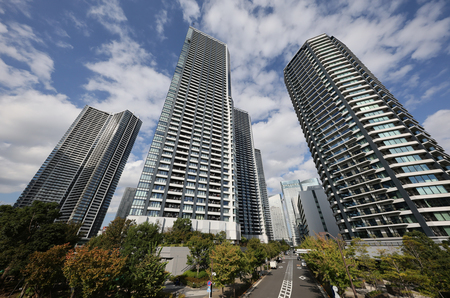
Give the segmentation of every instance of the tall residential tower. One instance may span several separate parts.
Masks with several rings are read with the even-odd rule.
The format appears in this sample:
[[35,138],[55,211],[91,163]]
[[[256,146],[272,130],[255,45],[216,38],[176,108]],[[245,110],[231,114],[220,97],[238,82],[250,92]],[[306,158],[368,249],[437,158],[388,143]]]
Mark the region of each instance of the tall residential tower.
[[183,46],[146,161],[136,191],[129,217],[139,222],[144,221],[159,222],[163,228],[171,227],[176,219],[181,217],[191,219],[195,230],[214,233],[226,231],[228,239],[240,240],[240,229],[238,217],[238,207],[236,185],[235,152],[233,134],[233,101],[231,96],[230,73],[230,63],[228,49],[226,44],[191,27],[189,27]]
[[248,239],[253,238],[257,238],[267,243],[268,239],[265,227],[263,206],[261,198],[260,186],[253,140],[251,125],[251,120],[249,114],[245,111],[234,108],[234,129],[236,149],[236,163],[237,185],[239,209],[239,221],[241,225],[241,234]]
[[428,237],[447,238],[450,234],[450,178],[448,172],[450,168],[450,158],[437,143],[399,102],[344,44],[334,37],[323,34],[306,41],[284,69],[285,82],[314,161],[340,231],[345,239],[356,237],[379,240],[397,240],[407,231],[422,230]]
[[263,165],[261,152],[259,149],[255,149],[255,154],[259,185],[262,205],[264,222],[267,235],[269,241],[273,240],[273,231],[271,218],[270,213],[270,208],[268,198],[266,181],[265,180],[264,170]]
[[61,221],[70,221],[83,224],[80,229],[80,234],[88,238],[95,236],[100,229],[115,190],[142,123],[139,119],[130,112],[126,111],[112,115],[94,108],[86,106],[54,149],[23,192],[15,204],[16,207],[30,206],[34,200],[59,203],[61,207]]

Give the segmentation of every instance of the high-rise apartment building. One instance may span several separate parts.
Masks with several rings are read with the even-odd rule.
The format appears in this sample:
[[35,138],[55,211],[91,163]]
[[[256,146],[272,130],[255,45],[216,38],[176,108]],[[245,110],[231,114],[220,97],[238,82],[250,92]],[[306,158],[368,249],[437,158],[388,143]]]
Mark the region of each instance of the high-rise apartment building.
[[116,214],[116,218],[121,218],[125,219],[129,214],[131,209],[132,203],[137,190],[137,188],[126,187],[123,194],[122,198],[117,211]]
[[266,243],[268,242],[264,221],[264,217],[263,206],[261,198],[260,186],[254,149],[250,116],[247,112],[240,109],[234,108],[234,130],[236,153],[236,164],[237,186],[239,214],[239,222],[241,226],[241,235],[248,239],[253,238],[257,238]]
[[270,214],[270,208],[268,200],[267,187],[265,179],[264,171],[261,152],[259,149],[255,149],[255,154],[256,162],[258,177],[260,193],[263,211],[263,215],[266,233],[269,240],[273,240],[273,232],[271,219]]
[[14,205],[18,207],[30,206],[34,200],[49,202],[56,202],[60,204],[62,216],[59,220],[69,222],[82,223],[79,233],[85,237],[89,238],[96,235],[100,228],[119,180],[140,128],[142,121],[128,111],[121,112],[114,115],[86,106],[45,161]]
[[292,180],[288,181],[280,181],[285,206],[284,207],[286,211],[285,218],[288,229],[289,236],[292,238],[293,245],[296,246],[300,244],[299,221],[298,202],[298,192],[302,190],[300,180]]
[[284,69],[285,82],[314,161],[340,231],[345,239],[356,237],[379,240],[394,240],[408,231],[418,230],[430,237],[443,238],[450,236],[450,178],[448,174],[450,167],[450,158],[436,142],[400,103],[341,41],[323,34],[306,41]]
[[280,194],[279,194],[268,197],[269,204],[271,217],[273,232],[273,240],[277,241],[284,240],[288,242],[292,242],[289,236],[288,231],[287,225],[286,225],[284,208],[282,198]]
[[215,233],[226,230],[228,239],[240,240],[240,232],[236,186],[235,153],[233,134],[233,101],[231,96],[229,51],[226,44],[191,27],[189,27],[183,46],[146,161],[136,191],[129,217],[139,222],[143,221],[158,222],[165,228],[170,227],[177,218],[190,218],[195,230]]

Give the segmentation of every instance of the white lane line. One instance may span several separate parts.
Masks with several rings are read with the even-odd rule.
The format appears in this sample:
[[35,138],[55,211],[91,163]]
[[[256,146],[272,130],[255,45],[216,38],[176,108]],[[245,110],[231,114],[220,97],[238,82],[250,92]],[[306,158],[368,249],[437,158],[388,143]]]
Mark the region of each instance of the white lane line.
[[294,261],[290,260],[287,266],[283,282],[280,291],[278,298],[290,298],[292,293],[292,289],[293,269],[293,262]]

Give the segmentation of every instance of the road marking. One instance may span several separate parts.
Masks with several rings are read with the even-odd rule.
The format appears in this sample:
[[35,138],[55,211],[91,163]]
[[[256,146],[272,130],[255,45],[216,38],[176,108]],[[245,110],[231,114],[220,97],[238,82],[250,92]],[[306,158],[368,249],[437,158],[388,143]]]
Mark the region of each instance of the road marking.
[[292,293],[292,289],[293,269],[293,262],[294,261],[290,260],[287,266],[283,282],[280,291],[278,298],[290,298]]
[[303,276],[300,276],[299,279],[304,280],[307,278]]
[[278,266],[279,269],[280,267],[280,269],[284,267],[282,266]]

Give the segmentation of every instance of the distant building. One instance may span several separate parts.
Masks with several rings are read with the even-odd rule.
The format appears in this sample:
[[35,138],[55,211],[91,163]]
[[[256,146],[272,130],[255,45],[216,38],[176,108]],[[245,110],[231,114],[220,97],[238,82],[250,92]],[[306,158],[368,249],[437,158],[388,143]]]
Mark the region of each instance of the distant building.
[[126,218],[129,214],[134,197],[137,190],[137,188],[126,187],[124,192],[119,206],[116,214],[116,218]]
[[277,241],[281,240],[285,240],[286,242],[291,243],[292,241],[289,236],[287,227],[285,219],[285,214],[281,195],[277,194],[268,198],[270,209],[270,213],[272,222],[273,234],[273,240]]
[[301,183],[302,187],[302,190],[298,192],[297,205],[297,209],[299,213],[298,226],[300,237],[302,239],[307,236],[314,236],[323,232],[327,232],[336,237],[338,236],[339,230],[337,226],[330,206],[325,193],[318,179],[308,179],[305,184]]
[[300,236],[298,226],[299,222],[299,213],[300,212],[293,210],[297,208],[298,192],[302,190],[300,180],[292,180],[290,181],[282,181],[280,182],[283,195],[284,209],[286,210],[285,217],[286,223],[288,230],[289,235],[292,240],[294,246],[300,245]]
[[105,216],[125,165],[136,138],[142,122],[128,110],[112,115],[94,108],[86,106],[59,142],[25,189],[20,196],[14,206],[19,207],[30,206],[34,200],[49,202],[56,202],[60,204],[62,216],[59,221],[82,223],[79,233],[87,238],[97,235]]
[[273,231],[271,218],[270,213],[270,208],[268,199],[267,188],[264,172],[262,158],[260,149],[255,149],[255,154],[258,176],[259,186],[262,205],[263,211],[263,217],[267,236],[269,240],[273,240]]

